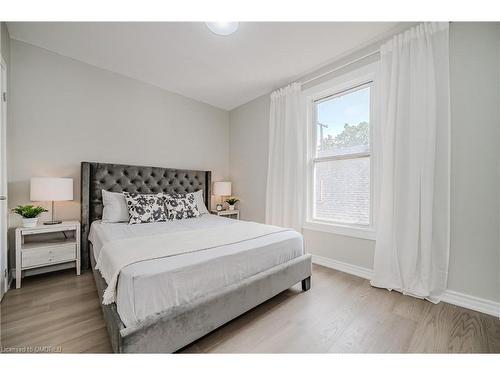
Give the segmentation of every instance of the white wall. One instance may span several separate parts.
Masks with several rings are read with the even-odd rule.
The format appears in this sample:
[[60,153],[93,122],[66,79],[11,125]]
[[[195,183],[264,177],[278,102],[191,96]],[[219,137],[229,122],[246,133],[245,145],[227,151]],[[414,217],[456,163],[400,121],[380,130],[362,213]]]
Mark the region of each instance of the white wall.
[[11,103],[12,121],[8,129],[8,167],[9,207],[29,202],[29,178],[33,176],[56,176],[73,177],[75,181],[75,201],[56,203],[56,214],[60,219],[80,218],[80,161],[95,161],[207,170],[213,170],[213,180],[220,180],[229,178],[229,116],[228,112],[108,71],[100,69],[18,41],[11,40]]
[[452,23],[450,41],[451,129],[452,164],[451,175],[451,246],[449,284],[450,289],[490,299],[500,300],[500,251],[499,232],[500,178],[499,171],[500,119],[498,109],[500,105],[499,85],[500,65],[500,27],[498,23]]
[[264,222],[265,218],[265,201],[267,174],[269,109],[270,103],[268,95],[258,98],[246,104],[235,109],[230,112],[230,123],[235,126],[230,126],[230,174],[233,185],[233,193],[240,198],[241,217],[246,220]]
[[[488,299],[500,301],[499,259],[500,247],[499,239],[500,189],[499,162],[500,129],[499,106],[500,33],[498,24],[474,23],[452,23],[450,31],[451,104],[452,120],[452,172],[451,243],[449,289]],[[269,110],[269,94],[230,111],[231,174],[235,187],[235,193],[242,196],[242,218],[261,221],[265,213],[265,190],[267,162],[261,155],[267,155],[267,133]],[[310,253],[367,268],[373,268],[374,241],[365,240],[304,229],[306,250]],[[255,138],[245,136],[249,129],[258,129],[259,136]]]

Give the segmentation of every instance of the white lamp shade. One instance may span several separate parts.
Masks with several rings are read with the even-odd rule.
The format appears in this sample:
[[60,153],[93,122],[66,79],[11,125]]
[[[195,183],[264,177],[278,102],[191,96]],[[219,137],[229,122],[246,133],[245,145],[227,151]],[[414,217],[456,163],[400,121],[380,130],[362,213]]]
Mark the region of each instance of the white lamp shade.
[[32,177],[30,183],[30,201],[66,201],[73,200],[73,179],[71,178],[36,177]]
[[230,196],[231,194],[231,182],[214,182],[213,190],[213,194],[215,195],[222,196]]

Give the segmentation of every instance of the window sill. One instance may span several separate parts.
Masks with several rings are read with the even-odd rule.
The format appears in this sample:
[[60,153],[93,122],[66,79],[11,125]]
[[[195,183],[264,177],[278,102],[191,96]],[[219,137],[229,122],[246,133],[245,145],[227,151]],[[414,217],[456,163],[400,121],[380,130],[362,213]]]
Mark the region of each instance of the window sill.
[[362,228],[329,223],[314,221],[305,221],[302,227],[307,230],[317,231],[329,233],[351,237],[375,241],[376,237],[376,232],[371,228]]

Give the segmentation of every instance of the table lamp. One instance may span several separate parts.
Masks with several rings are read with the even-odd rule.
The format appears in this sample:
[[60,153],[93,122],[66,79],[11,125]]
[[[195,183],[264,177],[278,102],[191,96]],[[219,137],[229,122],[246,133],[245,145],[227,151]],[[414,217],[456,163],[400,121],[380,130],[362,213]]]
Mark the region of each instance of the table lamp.
[[222,204],[222,200],[224,196],[231,196],[231,182],[219,181],[221,182],[214,182],[213,190],[213,194],[221,197],[221,206]]
[[38,177],[33,177],[30,181],[30,201],[52,201],[52,220],[42,223],[48,225],[58,224],[63,221],[54,220],[54,201],[69,201],[73,200],[73,179],[71,178]]

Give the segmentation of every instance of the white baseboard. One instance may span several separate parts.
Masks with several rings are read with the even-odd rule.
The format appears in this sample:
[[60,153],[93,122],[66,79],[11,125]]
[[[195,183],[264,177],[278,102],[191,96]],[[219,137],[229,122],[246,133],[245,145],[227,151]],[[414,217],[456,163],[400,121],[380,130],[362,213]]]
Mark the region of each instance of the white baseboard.
[[371,279],[373,272],[373,270],[366,268],[354,265],[329,258],[319,256],[315,255],[312,255],[312,262],[316,264],[330,268],[347,273],[367,279]]
[[450,290],[446,290],[442,296],[442,301],[448,303],[480,312],[491,315],[496,317],[500,317],[500,303],[495,301],[489,300],[458,292]]
[[[476,311],[498,317],[500,317],[500,302],[497,302],[450,290],[446,290],[442,297],[442,302],[444,302]],[[373,274],[373,270],[332,259],[315,255],[312,255],[312,262],[316,264],[361,277],[370,280]]]

